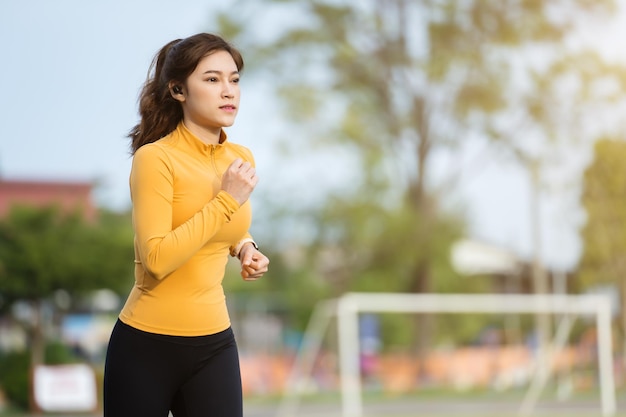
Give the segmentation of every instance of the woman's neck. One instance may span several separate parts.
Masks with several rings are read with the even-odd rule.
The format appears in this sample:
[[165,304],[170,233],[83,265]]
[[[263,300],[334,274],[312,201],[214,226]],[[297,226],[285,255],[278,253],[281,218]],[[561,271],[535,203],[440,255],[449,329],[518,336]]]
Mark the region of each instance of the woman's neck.
[[183,122],[189,131],[195,135],[199,139],[203,142],[208,145],[214,144],[218,144],[221,136],[221,127],[213,128],[214,127],[209,128],[204,126],[199,125],[188,120],[183,120]]

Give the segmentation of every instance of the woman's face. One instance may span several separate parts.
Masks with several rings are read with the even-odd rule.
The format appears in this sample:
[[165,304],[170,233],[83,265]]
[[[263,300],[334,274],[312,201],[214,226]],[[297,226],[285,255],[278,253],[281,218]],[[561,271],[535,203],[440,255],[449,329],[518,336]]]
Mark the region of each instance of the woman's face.
[[225,51],[217,51],[200,60],[196,68],[186,81],[186,85],[182,87],[182,94],[173,94],[181,102],[184,114],[184,122],[188,127],[195,126],[217,133],[223,127],[231,126],[234,122],[238,111],[240,98],[239,80],[240,76],[236,65],[231,55]]

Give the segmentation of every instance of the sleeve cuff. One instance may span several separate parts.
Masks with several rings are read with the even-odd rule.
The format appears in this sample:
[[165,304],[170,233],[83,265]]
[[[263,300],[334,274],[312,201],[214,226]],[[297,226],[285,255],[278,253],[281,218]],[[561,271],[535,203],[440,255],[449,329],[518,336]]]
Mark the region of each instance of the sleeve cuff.
[[231,248],[230,254],[231,256],[236,257],[238,258],[241,250],[243,246],[247,243],[252,243],[252,244],[258,251],[258,246],[254,241],[254,240],[250,238],[246,238],[236,243],[238,244]]

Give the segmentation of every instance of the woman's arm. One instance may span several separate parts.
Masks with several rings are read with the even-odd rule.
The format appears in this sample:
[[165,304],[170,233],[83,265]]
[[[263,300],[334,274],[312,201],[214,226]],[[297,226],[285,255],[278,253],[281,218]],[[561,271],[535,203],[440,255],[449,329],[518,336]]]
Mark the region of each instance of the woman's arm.
[[132,166],[130,180],[131,197],[133,204],[133,223],[138,244],[140,261],[148,273],[157,279],[162,279],[186,262],[195,253],[210,240],[241,206],[228,192],[222,190],[188,220],[172,230],[173,174],[171,166],[165,152],[156,146],[144,146],[135,153]]

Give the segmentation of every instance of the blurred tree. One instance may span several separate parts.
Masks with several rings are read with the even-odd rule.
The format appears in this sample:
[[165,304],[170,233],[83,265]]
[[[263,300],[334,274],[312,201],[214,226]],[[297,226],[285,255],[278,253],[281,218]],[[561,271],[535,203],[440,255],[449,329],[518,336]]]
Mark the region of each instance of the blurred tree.
[[626,348],[626,310],[623,306],[626,299],[626,226],[626,171],[623,164],[626,159],[626,141],[604,138],[596,143],[593,161],[585,172],[582,196],[582,203],[586,211],[587,219],[582,231],[584,248],[579,271],[579,283],[583,289],[589,289],[602,284],[611,284],[618,290],[622,306],[618,322],[621,335],[621,347]]
[[[29,377],[30,373],[30,366],[32,359],[29,351],[14,351],[6,352],[0,351],[0,386],[6,395],[10,402],[11,408],[16,407],[23,410],[27,410],[32,399]],[[76,360],[69,347],[56,343],[51,343],[46,345],[45,350],[45,363],[50,364],[60,364],[71,363]]]
[[239,261],[232,259],[229,263],[223,283],[225,291],[229,293],[228,299],[234,304],[238,304],[232,312],[251,313],[249,305],[263,305],[263,312],[280,316],[287,325],[294,329],[301,330],[305,328],[312,311],[319,300],[327,298],[331,295],[328,283],[317,279],[316,275],[304,267],[305,263],[301,261],[302,254],[297,251],[279,251],[270,244],[261,248],[271,261],[270,272],[263,278],[252,283],[241,279]]
[[43,363],[45,338],[42,320],[42,308],[45,300],[50,300],[56,290],[65,290],[71,295],[78,295],[94,289],[110,288],[120,292],[126,290],[132,279],[133,258],[132,233],[126,217],[113,213],[103,212],[97,223],[86,223],[80,213],[63,214],[53,207],[43,208],[21,207],[16,206],[0,222],[0,293],[3,303],[2,308],[6,311],[16,302],[26,302],[32,308],[31,323],[25,327],[29,334],[33,365]]
[[[457,216],[443,213],[441,200],[461,176],[473,175],[454,153],[473,139],[490,139],[532,170],[544,156],[546,141],[584,139],[588,108],[616,97],[615,89],[597,88],[609,77],[623,85],[623,71],[605,64],[596,54],[570,48],[575,27],[594,16],[612,10],[613,1],[539,1],[373,0],[362,2],[307,0],[268,0],[240,6],[238,15],[223,15],[218,19],[222,33],[243,48],[249,61],[258,62],[266,80],[272,80],[294,125],[289,140],[297,143],[297,153],[303,158],[302,142],[293,138],[302,135],[307,142],[333,149],[348,149],[343,172],[334,173],[337,178],[348,177],[350,183],[327,201],[321,211],[317,205],[298,213],[302,220],[311,219],[310,265],[321,267],[336,293],[359,288],[394,291],[431,292],[443,276],[434,275],[435,265],[447,261],[449,245],[463,230]],[[421,347],[430,345],[431,323],[425,315],[418,330]],[[452,163],[443,176],[434,165],[440,155],[452,155]],[[544,280],[536,279],[535,291],[545,292]],[[272,22],[272,27],[263,27],[262,22]]]

